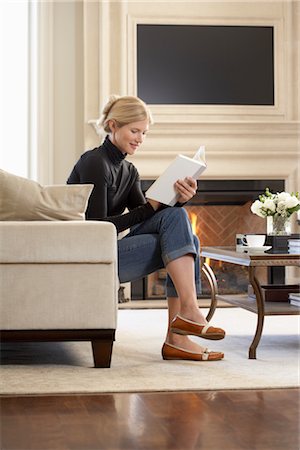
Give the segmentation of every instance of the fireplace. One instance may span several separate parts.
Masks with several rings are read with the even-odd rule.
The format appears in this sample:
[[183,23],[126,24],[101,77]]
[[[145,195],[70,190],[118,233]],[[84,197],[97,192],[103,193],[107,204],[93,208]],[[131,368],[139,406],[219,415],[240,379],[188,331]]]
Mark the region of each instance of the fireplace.
[[[202,180],[198,182],[197,192],[193,199],[184,206],[188,213],[195,233],[199,237],[201,246],[235,246],[236,234],[241,233],[266,233],[266,222],[250,212],[250,204],[262,193],[267,185],[273,192],[284,190],[284,180]],[[248,284],[247,268],[225,263],[210,261],[211,266],[218,280],[219,292],[223,294],[244,292],[247,288]],[[131,283],[131,300],[165,299],[164,288],[166,273],[164,268],[144,278]],[[270,278],[274,279],[274,274],[269,272],[263,267],[258,275],[261,282],[266,284]],[[200,297],[209,297],[210,291],[206,278],[202,275],[202,293]],[[154,180],[142,180],[142,188],[144,192],[150,187]],[[279,273],[277,275],[281,279],[283,274]]]

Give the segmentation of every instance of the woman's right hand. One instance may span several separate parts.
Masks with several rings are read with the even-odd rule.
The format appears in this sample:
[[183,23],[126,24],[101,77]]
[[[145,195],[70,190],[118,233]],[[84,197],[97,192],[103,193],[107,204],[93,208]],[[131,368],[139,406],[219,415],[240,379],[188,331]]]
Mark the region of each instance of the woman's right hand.
[[148,203],[150,203],[152,207],[155,211],[159,209],[158,208],[161,206],[161,203],[152,199],[149,199],[147,198]]

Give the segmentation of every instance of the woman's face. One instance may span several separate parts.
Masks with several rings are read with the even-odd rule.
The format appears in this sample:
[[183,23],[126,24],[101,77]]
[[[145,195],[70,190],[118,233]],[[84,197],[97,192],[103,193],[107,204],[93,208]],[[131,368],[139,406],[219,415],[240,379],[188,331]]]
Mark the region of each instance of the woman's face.
[[122,153],[126,153],[130,155],[133,155],[141,144],[142,144],[147,132],[149,128],[149,123],[147,119],[142,121],[134,122],[130,123],[119,128],[113,120],[110,126],[111,130],[110,139],[112,142]]

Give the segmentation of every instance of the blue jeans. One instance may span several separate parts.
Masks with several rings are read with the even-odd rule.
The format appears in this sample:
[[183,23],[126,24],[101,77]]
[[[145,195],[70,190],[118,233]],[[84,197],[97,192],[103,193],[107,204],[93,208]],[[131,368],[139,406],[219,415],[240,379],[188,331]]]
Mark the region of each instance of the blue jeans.
[[[130,233],[118,241],[118,265],[119,279],[121,283],[132,281],[139,279],[166,266],[169,262],[187,254],[194,254],[195,264],[195,282],[197,295],[201,293],[200,279],[199,242],[197,236],[193,235],[191,225],[186,210],[180,207],[174,207],[161,210],[149,219],[135,226],[131,229]],[[169,275],[167,275],[166,284],[166,297],[178,297],[175,287]]]

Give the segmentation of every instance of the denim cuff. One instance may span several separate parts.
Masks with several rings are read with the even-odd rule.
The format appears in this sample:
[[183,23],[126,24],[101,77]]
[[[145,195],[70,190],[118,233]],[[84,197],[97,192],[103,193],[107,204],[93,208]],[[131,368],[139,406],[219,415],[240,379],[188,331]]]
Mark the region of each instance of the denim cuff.
[[163,261],[165,266],[170,262],[183,256],[187,254],[193,254],[195,258],[197,254],[197,253],[194,245],[187,245],[185,246],[175,250],[174,251],[167,254],[163,254],[162,257]]

